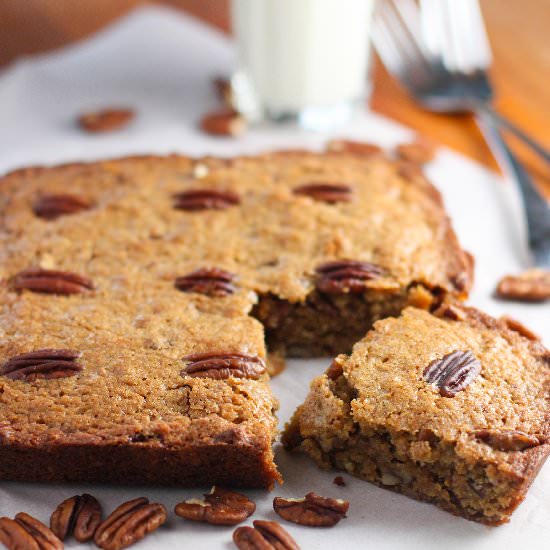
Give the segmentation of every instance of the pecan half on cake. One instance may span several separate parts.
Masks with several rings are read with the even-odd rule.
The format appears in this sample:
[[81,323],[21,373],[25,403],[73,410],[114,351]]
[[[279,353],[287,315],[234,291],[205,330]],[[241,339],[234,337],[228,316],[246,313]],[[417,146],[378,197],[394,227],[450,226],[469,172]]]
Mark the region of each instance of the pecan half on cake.
[[363,340],[356,344],[351,355],[339,355],[326,373],[314,380],[306,400],[297,410],[284,435],[285,446],[304,450],[323,468],[335,468],[408,496],[433,503],[450,512],[481,523],[496,525],[506,522],[524,497],[529,486],[550,452],[550,409],[548,400],[550,353],[539,343],[509,328],[509,323],[496,320],[471,308],[444,305],[433,314],[416,308],[406,308],[400,317],[379,321]]

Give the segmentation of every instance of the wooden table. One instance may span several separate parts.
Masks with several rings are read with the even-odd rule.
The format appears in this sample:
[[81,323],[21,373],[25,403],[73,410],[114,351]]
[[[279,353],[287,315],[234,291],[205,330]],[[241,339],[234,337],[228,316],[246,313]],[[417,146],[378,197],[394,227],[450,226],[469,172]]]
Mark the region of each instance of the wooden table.
[[[494,54],[493,80],[497,91],[496,107],[550,149],[550,0],[481,0],[488,27]],[[145,0],[3,0],[0,3],[0,65],[4,65],[22,55],[56,48],[89,35],[136,6],[144,4]],[[439,115],[420,110],[377,61],[374,72],[374,89],[371,106],[374,110],[409,125],[437,142],[443,143],[493,168],[496,164],[470,116]],[[151,3],[160,3],[184,10],[228,32],[229,28],[228,0],[151,0]],[[550,196],[550,169],[532,155],[519,143],[510,141],[520,156],[532,170],[545,192]]]

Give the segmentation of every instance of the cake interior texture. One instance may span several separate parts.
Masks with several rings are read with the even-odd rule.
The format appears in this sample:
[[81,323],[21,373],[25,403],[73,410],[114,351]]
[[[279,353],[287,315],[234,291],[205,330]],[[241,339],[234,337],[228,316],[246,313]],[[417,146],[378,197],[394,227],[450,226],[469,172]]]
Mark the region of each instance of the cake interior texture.
[[[540,343],[534,342],[509,329],[506,325],[472,309],[454,306],[440,309],[436,315],[414,308],[407,308],[400,318],[380,321],[364,339],[356,344],[351,356],[339,355],[326,373],[313,381],[309,394],[287,427],[283,439],[287,448],[305,450],[322,468],[334,468],[414,498],[433,503],[448,511],[474,521],[495,525],[505,522],[524,497],[528,488],[550,451],[548,436],[550,432],[548,392],[550,355]],[[472,353],[481,366],[479,375],[466,387],[452,396],[442,396],[434,384],[427,383],[423,375],[428,364],[456,351]]]
[[0,479],[95,481],[200,485],[215,483],[253,487],[271,487],[279,478],[270,445],[276,436],[275,402],[265,372],[266,348],[287,355],[309,357],[347,351],[377,319],[397,314],[408,304],[431,309],[444,299],[464,299],[471,283],[471,262],[458,243],[437,192],[418,171],[405,174],[398,162],[385,155],[292,152],[231,159],[171,157],[141,157],[16,171],[1,179],[0,210]]

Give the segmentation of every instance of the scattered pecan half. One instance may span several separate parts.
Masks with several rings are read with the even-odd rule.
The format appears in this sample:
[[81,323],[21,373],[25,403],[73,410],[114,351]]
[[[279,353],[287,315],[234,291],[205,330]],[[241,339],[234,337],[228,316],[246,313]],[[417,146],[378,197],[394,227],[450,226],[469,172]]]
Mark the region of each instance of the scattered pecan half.
[[235,525],[241,522],[254,513],[256,507],[255,503],[242,494],[218,487],[214,486],[209,494],[204,494],[204,500],[194,499],[190,499],[182,502],[176,505],[175,510],[176,515],[189,520],[203,522],[218,525]]
[[200,128],[207,134],[219,136],[229,136],[236,137],[245,133],[247,129],[247,125],[245,119],[237,112],[231,109],[225,109],[218,111],[210,112],[203,116],[200,122]]
[[65,215],[73,214],[90,208],[92,204],[79,197],[68,194],[46,194],[37,198],[33,204],[32,208],[35,215],[47,220],[53,220]]
[[349,506],[349,502],[339,499],[334,499],[320,496],[310,491],[304,498],[298,499],[287,499],[280,497],[276,497],[273,502],[274,511],[285,520],[302,525],[316,527],[328,527],[333,526],[346,516]]
[[97,546],[105,550],[119,550],[127,547],[137,542],[166,522],[167,512],[164,506],[158,503],[150,503],[144,496],[121,504],[98,526],[94,536],[94,541]]
[[64,295],[69,295],[87,292],[94,289],[93,282],[87,277],[77,274],[69,272],[36,268],[22,271],[15,275],[12,280],[12,286],[14,290],[29,290],[34,292]]
[[296,195],[309,197],[317,201],[333,204],[337,202],[349,202],[352,198],[352,189],[349,185],[336,183],[311,183],[302,185],[293,189],[293,193]]
[[239,550],[299,550],[299,546],[285,529],[279,524],[273,521],[255,520],[253,523],[254,527],[241,527],[236,529],[233,534],[233,541]]
[[425,140],[421,140],[414,142],[401,144],[397,146],[395,150],[398,158],[417,165],[423,165],[433,160],[435,153],[435,148],[432,144]]
[[474,432],[474,436],[481,441],[496,450],[503,451],[520,451],[541,445],[547,442],[547,437],[540,435],[531,435],[520,431],[506,430],[501,431],[484,429]]
[[180,290],[186,292],[198,293],[214,297],[223,297],[231,294],[236,290],[232,282],[235,276],[227,271],[213,267],[215,268],[201,268],[183,276],[177,277],[175,283],[175,287]]
[[519,321],[508,316],[503,316],[499,319],[511,330],[518,333],[528,339],[532,341],[540,341],[540,337],[520,322]]
[[342,487],[346,486],[346,483],[343,477],[341,476],[336,476],[333,480],[333,484]]
[[189,211],[214,210],[223,210],[240,203],[240,198],[236,193],[226,190],[204,189],[198,189],[194,190],[190,190],[178,193],[173,196],[174,202],[174,208]]
[[87,112],[82,114],[78,117],[78,125],[84,130],[91,133],[106,132],[112,131],[124,128],[133,120],[135,113],[132,109],[124,108],[113,109],[107,109]]
[[72,535],[78,542],[85,542],[92,539],[98,526],[100,525],[102,517],[102,511],[101,506],[95,497],[89,494],[84,494],[80,495],[76,495],[65,500],[58,506],[52,514],[50,520],[50,528],[59,539],[64,540]]
[[9,550],[41,550],[37,542],[21,524],[7,517],[0,517],[0,542]]
[[467,386],[471,384],[481,371],[481,364],[471,351],[463,351],[457,350],[431,362],[425,369],[423,375],[425,381],[430,384],[434,384],[438,388],[441,395],[445,397],[453,397],[460,391],[464,390]]
[[10,550],[63,550],[63,544],[48,527],[38,520],[28,514],[22,512],[17,514],[13,520],[6,518],[0,518],[0,541]]
[[51,379],[68,377],[75,375],[82,370],[82,366],[75,361],[82,355],[79,351],[63,349],[44,349],[18,355],[5,362],[0,368],[0,374],[14,380],[23,380],[29,382],[39,379]]
[[257,356],[251,356],[239,353],[207,352],[187,355],[182,358],[187,363],[185,367],[181,372],[181,376],[186,376],[217,379],[226,379],[230,377],[256,379],[260,377],[266,370],[266,366],[264,360]]
[[515,276],[509,275],[502,278],[497,285],[496,296],[502,299],[526,302],[542,302],[550,299],[550,270],[538,269],[532,269]]
[[380,154],[382,152],[382,148],[374,144],[365,142],[350,140],[338,139],[340,140],[332,140],[328,142],[326,148],[328,152],[347,153],[363,156],[371,156]]
[[364,292],[366,287],[365,282],[382,276],[386,272],[379,266],[371,263],[351,260],[338,260],[325,263],[320,265],[316,268],[317,280],[317,288],[322,292],[331,294],[358,293]]

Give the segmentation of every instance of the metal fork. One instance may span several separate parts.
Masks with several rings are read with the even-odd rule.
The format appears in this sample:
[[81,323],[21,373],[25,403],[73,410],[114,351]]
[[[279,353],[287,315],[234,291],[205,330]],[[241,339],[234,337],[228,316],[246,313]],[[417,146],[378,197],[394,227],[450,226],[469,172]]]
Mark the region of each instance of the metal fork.
[[[414,0],[382,0],[378,5],[373,26],[372,36],[375,47],[387,68],[424,107],[432,111],[453,113],[462,112],[473,113],[495,157],[505,171],[516,184],[521,195],[526,219],[528,244],[536,266],[550,268],[550,206],[535,186],[531,178],[504,141],[501,131],[502,120],[491,108],[493,93],[487,72],[491,62],[490,50],[479,5],[477,0],[420,0],[420,11]],[[548,153],[512,125],[512,131],[527,139],[542,156],[550,160]]]

